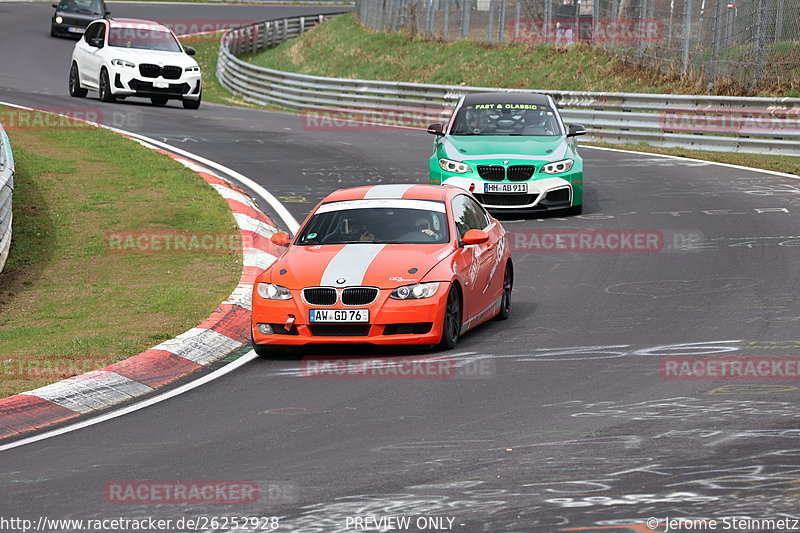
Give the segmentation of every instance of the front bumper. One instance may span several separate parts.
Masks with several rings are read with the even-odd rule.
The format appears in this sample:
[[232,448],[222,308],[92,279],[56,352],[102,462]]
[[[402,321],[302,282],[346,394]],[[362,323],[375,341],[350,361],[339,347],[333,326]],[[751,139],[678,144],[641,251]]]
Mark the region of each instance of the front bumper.
[[[279,346],[298,346],[312,344],[340,344],[361,343],[381,345],[396,345],[435,344],[440,341],[449,283],[441,283],[437,293],[431,298],[416,300],[396,300],[389,298],[390,289],[381,289],[375,303],[363,306],[345,306],[340,304],[329,306],[315,306],[307,304],[302,298],[300,290],[292,290],[292,300],[268,300],[261,298],[254,290],[251,327],[253,339],[256,344]],[[312,324],[309,319],[311,309],[369,309],[369,324]],[[270,324],[274,334],[262,334],[258,329],[258,324]],[[293,315],[294,321],[288,331],[284,326]]]
[[51,23],[51,27],[54,33],[61,35],[70,35],[79,38],[84,34],[88,24],[85,22],[71,22],[65,21],[61,23],[58,23],[53,20]]
[[140,74],[138,67],[120,67],[112,65],[108,67],[112,94],[118,96],[166,97],[170,99],[198,100],[202,89],[201,72],[197,71],[191,72],[184,71],[178,79],[166,79],[161,76],[155,78],[145,77]]
[[[582,205],[583,172],[581,158],[573,157],[574,163],[572,168],[567,172],[555,175],[544,174],[541,169],[545,162],[526,159],[503,160],[485,159],[463,161],[470,166],[471,171],[463,174],[457,174],[443,170],[439,167],[438,158],[435,156],[430,159],[430,183],[454,186],[471,191],[482,205],[488,209],[497,212],[518,212],[522,213],[554,211]],[[527,193],[509,193],[487,192],[485,188],[489,184],[508,185],[526,184]],[[496,181],[482,178],[477,172],[480,165],[505,168],[502,179]],[[535,170],[529,179],[509,180],[511,168],[535,166]]]
[[478,177],[474,178],[452,176],[443,180],[442,184],[461,188],[472,192],[478,201],[488,209],[499,211],[548,211],[568,208],[574,205],[579,205],[575,197],[575,184],[563,178],[557,177],[538,179],[518,183],[525,183],[528,189],[527,193],[485,193],[485,184],[500,183],[509,183],[507,182],[491,182],[485,181]]

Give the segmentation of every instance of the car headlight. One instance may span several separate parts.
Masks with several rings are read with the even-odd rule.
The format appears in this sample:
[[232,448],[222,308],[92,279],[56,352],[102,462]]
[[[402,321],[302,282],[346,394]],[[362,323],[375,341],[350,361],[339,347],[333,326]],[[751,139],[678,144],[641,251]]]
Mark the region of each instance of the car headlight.
[[269,283],[257,283],[257,292],[261,298],[273,300],[288,300],[292,298],[290,291],[286,288],[281,286]]
[[541,168],[541,172],[548,174],[558,174],[563,173],[569,171],[572,167],[575,162],[571,159],[567,159],[555,162],[546,164]]
[[61,16],[57,16],[55,19],[55,21],[58,25],[59,24],[63,23],[63,18]]
[[185,68],[185,71],[188,72],[198,72],[200,71],[200,67],[198,66],[191,66],[193,67],[189,67]]
[[391,298],[400,300],[419,299],[429,298],[435,294],[439,287],[440,283],[438,282],[429,282],[402,286],[394,289],[390,295]]
[[439,165],[442,170],[449,172],[460,174],[466,173],[471,171],[471,168],[466,164],[462,162],[446,159],[439,159]]
[[115,66],[122,67],[135,68],[136,65],[133,63],[125,60],[119,59],[111,59],[111,64]]

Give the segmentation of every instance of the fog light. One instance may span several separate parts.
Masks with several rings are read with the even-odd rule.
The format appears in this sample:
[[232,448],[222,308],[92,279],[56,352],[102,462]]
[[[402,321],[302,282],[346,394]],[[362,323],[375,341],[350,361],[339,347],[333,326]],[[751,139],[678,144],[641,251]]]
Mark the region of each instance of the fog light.
[[274,333],[270,324],[263,323],[259,323],[258,325],[257,323],[257,329],[259,333],[266,335],[271,335]]
[[57,24],[61,24],[63,22],[63,18],[59,16],[58,15],[55,19],[55,20]]

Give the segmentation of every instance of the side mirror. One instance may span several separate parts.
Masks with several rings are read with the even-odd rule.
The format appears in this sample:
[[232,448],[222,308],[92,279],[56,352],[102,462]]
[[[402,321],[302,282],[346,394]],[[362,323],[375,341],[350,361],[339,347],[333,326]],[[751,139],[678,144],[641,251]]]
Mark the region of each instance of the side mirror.
[[291,243],[291,239],[288,233],[284,232],[277,232],[273,234],[270,240],[272,244],[281,247],[287,247]]
[[584,126],[580,125],[573,124],[569,126],[567,137],[573,137],[587,134],[587,131]]
[[88,44],[93,47],[98,48],[102,48],[104,44],[104,39],[101,37],[95,37],[90,39]]
[[432,124],[428,126],[427,131],[430,134],[440,136],[444,135],[444,128],[442,124]]
[[105,9],[103,18],[108,18],[111,14],[110,10],[106,10]]
[[463,245],[476,245],[486,243],[489,239],[489,235],[485,231],[476,229],[471,230],[467,231],[462,240]]
[[184,46],[186,54],[190,56],[194,56],[196,54],[196,50],[193,47],[189,46]]
[[53,3],[52,6],[52,7],[57,9],[58,8],[58,4]]

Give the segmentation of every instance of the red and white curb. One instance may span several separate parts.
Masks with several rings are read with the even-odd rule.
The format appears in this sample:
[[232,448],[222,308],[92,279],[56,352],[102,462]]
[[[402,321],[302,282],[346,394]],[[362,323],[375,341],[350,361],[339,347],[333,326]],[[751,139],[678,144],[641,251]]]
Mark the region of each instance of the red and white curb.
[[64,422],[88,413],[101,410],[151,392],[227,356],[250,342],[249,327],[252,287],[256,276],[275,261],[280,252],[269,240],[277,230],[276,225],[245,192],[207,168],[167,150],[159,148],[145,141],[131,137],[147,147],[169,156],[196,172],[225,199],[234,215],[243,242],[243,269],[239,283],[229,297],[202,323],[177,337],[129,358],[106,367],[0,400],[0,439],[16,436]]

